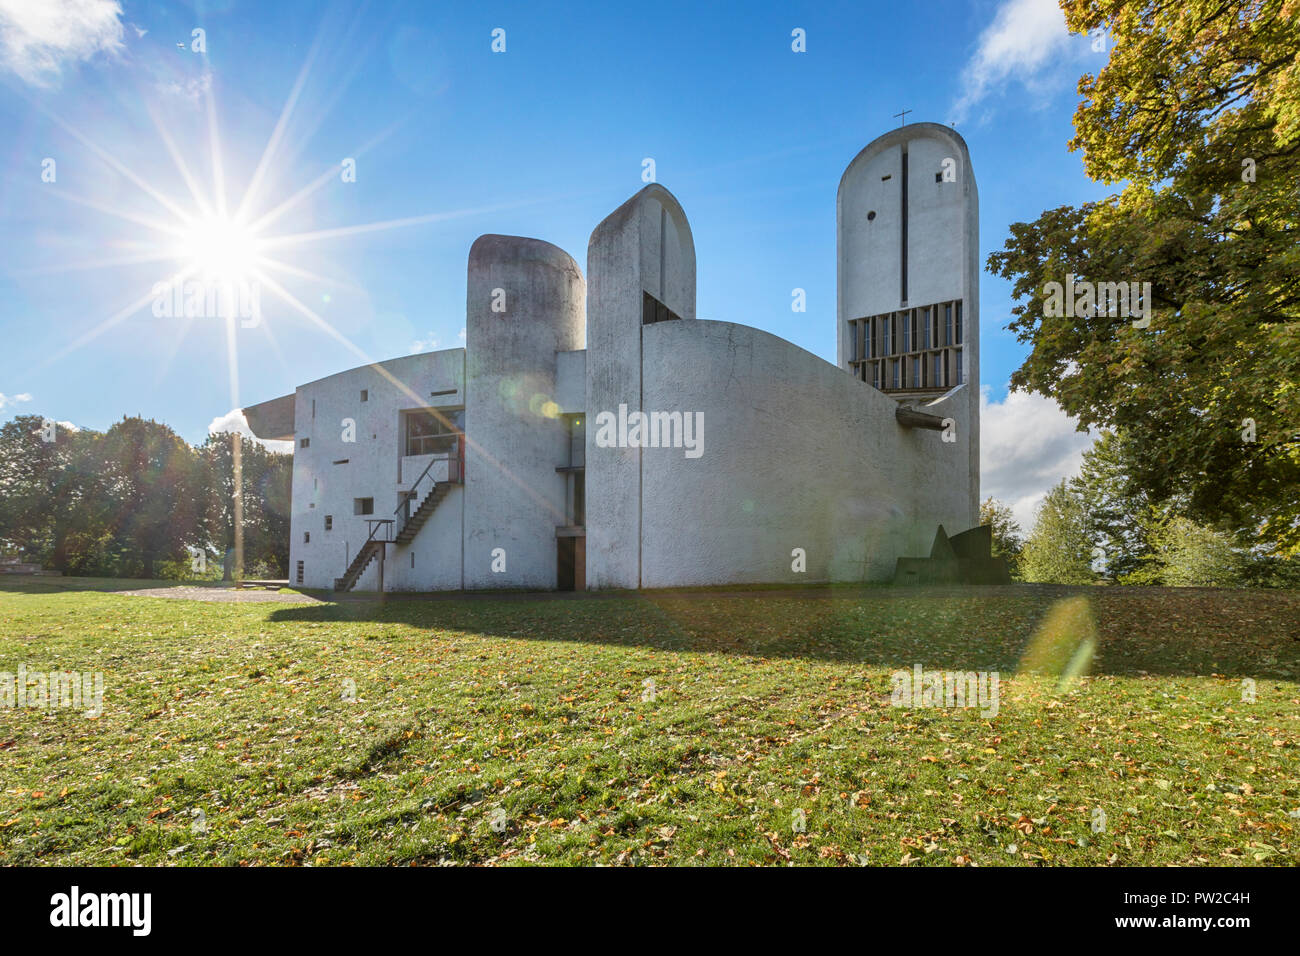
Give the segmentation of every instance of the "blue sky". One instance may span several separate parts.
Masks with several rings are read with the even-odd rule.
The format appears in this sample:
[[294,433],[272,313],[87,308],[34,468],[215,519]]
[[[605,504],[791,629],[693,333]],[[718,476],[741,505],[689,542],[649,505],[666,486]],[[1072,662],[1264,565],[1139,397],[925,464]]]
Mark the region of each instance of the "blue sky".
[[[1078,155],[1067,152],[1078,77],[1106,62],[1088,37],[1069,37],[1053,0],[619,5],[615,4],[222,2],[168,4],[105,0],[0,0],[0,330],[0,417],[29,412],[102,430],[127,413],[161,419],[196,444],[231,411],[363,361],[462,344],[467,250],[478,235],[490,232],[543,237],[584,263],[588,234],[603,217],[641,186],[642,159],[654,158],[658,181],[678,195],[692,223],[698,258],[698,316],[754,325],[835,361],[835,192],[842,169],[867,142],[900,122],[892,115],[909,108],[908,119],[954,123],[968,142],[981,194],[981,257],[1002,246],[1011,223],[1113,191],[1087,181]],[[1004,329],[1011,305],[1008,284],[987,274],[982,278],[982,375],[990,400],[984,416],[984,490],[1012,502],[1024,521],[1043,490],[1074,467],[1086,442],[1048,399],[1006,395],[1005,383],[1026,352]],[[283,265],[266,271],[301,309],[262,288],[260,323],[234,330],[235,381],[227,322],[155,316],[149,293],[193,259],[192,229],[203,208],[237,210],[255,177],[258,185],[245,208],[249,222],[313,185],[259,234],[306,237],[261,248]],[[791,312],[791,289],[807,292],[807,313]],[[791,50],[794,28],[806,30],[806,53]],[[344,158],[355,158],[355,183],[339,175]],[[505,29],[505,53],[490,49],[495,28]],[[204,52],[193,50],[195,29],[203,30]]]

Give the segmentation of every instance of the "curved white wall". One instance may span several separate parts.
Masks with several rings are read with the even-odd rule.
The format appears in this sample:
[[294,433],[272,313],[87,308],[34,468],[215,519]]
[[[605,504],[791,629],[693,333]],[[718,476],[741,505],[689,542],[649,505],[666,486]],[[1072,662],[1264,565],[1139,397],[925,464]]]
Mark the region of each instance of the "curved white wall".
[[597,448],[594,421],[602,411],[617,413],[620,403],[632,410],[642,408],[642,293],[648,292],[684,320],[695,319],[696,269],[694,245],[689,224],[676,198],[662,186],[651,183],[608,216],[591,234],[588,251],[589,302],[587,324],[587,448],[586,452],[587,584],[593,588],[634,588],[640,586],[640,450],[635,448]]
[[[965,531],[968,521],[969,439],[944,444],[938,431],[905,429],[894,421],[896,401],[783,339],[749,327],[713,321],[659,323],[645,328],[644,409],[703,414],[703,455],[688,460],[681,449],[649,448],[642,450],[642,587],[660,587],[762,582],[790,583],[889,579],[898,555],[928,555],[936,524]],[[925,411],[956,420],[958,436],[971,434],[966,389],[959,389]],[[806,551],[807,572],[792,572],[792,549]]]
[[[580,268],[568,254],[552,244],[529,238],[489,235],[477,239],[469,254],[467,291],[466,452],[464,551],[464,588],[553,588],[557,585],[555,528],[565,523],[565,476],[556,472],[556,467],[567,463],[567,438],[563,421],[545,403],[557,401],[557,353],[584,348],[585,288]],[[494,572],[492,553],[497,547],[505,550],[505,572]],[[492,311],[503,295],[505,310]]]

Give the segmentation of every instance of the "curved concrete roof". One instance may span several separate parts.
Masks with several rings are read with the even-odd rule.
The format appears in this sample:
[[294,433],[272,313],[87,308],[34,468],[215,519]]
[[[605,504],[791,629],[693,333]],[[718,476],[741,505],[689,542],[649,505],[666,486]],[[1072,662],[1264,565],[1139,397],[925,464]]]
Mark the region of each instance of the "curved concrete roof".
[[576,260],[560,247],[540,239],[497,234],[484,234],[477,238],[470,248],[467,267],[472,270],[481,265],[507,262],[532,263],[562,270],[574,270],[581,278],[581,270]]
[[[963,161],[962,168],[967,171],[971,170],[970,155],[966,142],[956,130],[942,124],[922,122],[900,127],[879,136],[862,149],[846,167],[840,181],[837,191],[838,198],[851,171],[860,163],[867,162],[873,157],[886,149],[903,142],[918,138],[915,134],[920,131],[936,138],[949,141],[960,154]],[[973,173],[968,174],[973,182]]]
[[652,198],[657,200],[671,212],[684,228],[685,240],[689,247],[690,260],[694,260],[695,250],[692,232],[689,221],[679,201],[668,189],[657,183],[650,183],[633,195],[601,221],[592,232],[589,241],[589,249],[597,243],[598,239],[625,226],[635,210],[647,199]]

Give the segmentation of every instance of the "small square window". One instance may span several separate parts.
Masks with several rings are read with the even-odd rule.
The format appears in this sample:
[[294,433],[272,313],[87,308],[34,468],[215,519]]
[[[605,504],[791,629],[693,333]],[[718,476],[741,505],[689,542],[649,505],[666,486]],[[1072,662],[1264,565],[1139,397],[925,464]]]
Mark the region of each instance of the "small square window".
[[328,531],[332,530],[332,515],[326,515],[324,518],[324,529]]
[[310,438],[301,438],[300,441],[300,448],[308,448],[310,444]]
[[942,183],[943,179],[942,172],[935,172],[935,183]]
[[354,515],[370,515],[374,513],[374,500],[372,496],[365,498],[354,498]]

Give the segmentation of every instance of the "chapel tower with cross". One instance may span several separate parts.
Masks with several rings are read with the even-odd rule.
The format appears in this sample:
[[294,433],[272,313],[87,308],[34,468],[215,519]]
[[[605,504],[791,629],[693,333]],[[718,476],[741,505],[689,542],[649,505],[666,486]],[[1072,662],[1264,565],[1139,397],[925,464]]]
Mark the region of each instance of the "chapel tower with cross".
[[[935,123],[911,123],[892,130],[867,145],[849,165],[841,179],[837,199],[837,270],[838,365],[859,379],[920,412],[941,397],[966,407],[970,434],[959,437],[970,455],[971,474],[978,475],[979,457],[979,321],[978,193],[967,146],[955,129]],[[978,510],[978,482],[972,483],[973,513]]]

